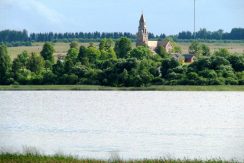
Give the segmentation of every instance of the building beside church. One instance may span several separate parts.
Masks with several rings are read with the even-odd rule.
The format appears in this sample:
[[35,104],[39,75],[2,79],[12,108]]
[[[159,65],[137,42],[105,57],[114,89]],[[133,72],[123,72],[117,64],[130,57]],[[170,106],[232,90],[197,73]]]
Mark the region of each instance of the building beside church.
[[169,42],[171,41],[149,41],[148,38],[148,32],[145,19],[144,20],[144,15],[142,14],[140,19],[139,24],[137,36],[137,40],[136,45],[139,46],[148,46],[152,51],[156,51],[154,50],[159,46],[163,46],[165,48],[166,52],[171,53],[173,51],[173,47],[171,43]]

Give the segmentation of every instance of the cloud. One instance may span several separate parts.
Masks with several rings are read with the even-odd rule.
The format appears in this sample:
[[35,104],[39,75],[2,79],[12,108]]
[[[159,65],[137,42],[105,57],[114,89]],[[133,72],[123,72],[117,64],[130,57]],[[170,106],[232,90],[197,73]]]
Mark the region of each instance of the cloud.
[[23,11],[23,10],[30,14],[34,13],[36,14],[47,21],[49,23],[58,25],[61,24],[64,19],[64,16],[60,13],[53,9],[49,7],[43,3],[37,0],[23,0],[25,1],[19,0],[0,0],[0,3],[1,9],[5,9],[6,11],[9,9],[13,8],[17,8]]

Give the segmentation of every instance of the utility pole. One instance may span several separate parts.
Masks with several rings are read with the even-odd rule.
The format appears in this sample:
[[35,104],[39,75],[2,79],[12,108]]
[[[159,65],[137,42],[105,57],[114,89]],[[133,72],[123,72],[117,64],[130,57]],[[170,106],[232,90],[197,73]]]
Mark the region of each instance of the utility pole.
[[196,28],[195,24],[196,26],[196,19],[195,21],[196,15],[196,9],[195,4],[195,0],[194,1],[194,39],[196,39],[196,33],[195,28],[196,30],[195,26]]

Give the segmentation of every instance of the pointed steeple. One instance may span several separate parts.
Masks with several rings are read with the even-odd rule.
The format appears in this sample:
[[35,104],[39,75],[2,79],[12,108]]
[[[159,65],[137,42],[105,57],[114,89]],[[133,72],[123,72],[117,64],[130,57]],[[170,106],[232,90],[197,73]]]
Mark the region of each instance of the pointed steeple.
[[144,15],[143,12],[140,18],[138,30],[137,37],[137,46],[147,45],[148,43],[148,33],[145,20],[144,17]]
[[140,23],[145,23],[145,21],[143,13],[142,14],[140,19]]

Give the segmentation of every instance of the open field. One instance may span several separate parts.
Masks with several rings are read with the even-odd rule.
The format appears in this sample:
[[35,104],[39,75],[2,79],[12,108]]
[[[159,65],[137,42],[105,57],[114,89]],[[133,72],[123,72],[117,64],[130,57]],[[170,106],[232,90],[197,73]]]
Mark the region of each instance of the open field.
[[7,90],[85,90],[89,91],[96,90],[102,90],[107,91],[105,90],[112,91],[244,91],[244,85],[242,86],[229,86],[225,85],[221,86],[163,86],[159,86],[139,87],[110,87],[106,86],[90,85],[8,85],[6,86],[0,85],[0,91]]
[[[244,43],[223,43],[216,42],[212,43],[203,43],[205,44],[209,47],[211,52],[217,51],[217,50],[221,48],[225,48],[229,50],[232,53],[244,53]],[[190,42],[186,43],[188,42],[179,42],[181,43],[176,43],[180,45],[183,51],[183,53],[188,53],[188,47],[189,47],[191,43]]]
[[[210,47],[212,53],[220,48],[227,48],[230,52],[234,53],[235,52],[240,53],[244,53],[244,42],[242,43],[221,43],[215,42],[217,43],[205,43],[205,44]],[[33,46],[28,46],[10,47],[8,49],[9,53],[12,59],[16,58],[16,56],[25,50],[30,53],[33,52],[40,53],[41,50],[44,43],[33,43]],[[69,48],[69,44],[71,43],[64,43],[58,42],[60,43],[54,43],[54,44],[55,51],[54,56],[58,57],[56,56],[60,55],[65,55],[67,52]],[[179,42],[181,43],[178,43],[181,47],[183,51],[183,53],[187,53],[188,51],[188,47],[189,47],[191,43],[183,42]],[[88,43],[80,43],[80,45],[88,46],[90,44]],[[95,45],[98,45],[98,43],[95,43]],[[135,44],[132,45],[135,46]]]
[[60,155],[46,156],[38,154],[17,154],[4,153],[0,154],[0,163],[13,163],[17,162],[20,163],[32,162],[47,163],[45,162],[52,163],[58,163],[56,162],[62,163],[66,163],[70,162],[75,163],[106,163],[110,162],[117,163],[163,163],[236,163],[238,162],[234,160],[224,161],[226,160],[216,159],[203,160],[197,159],[192,160],[188,159],[175,159],[167,158],[153,159],[133,160],[122,160],[118,158],[112,158],[107,160],[87,159],[85,158],[81,159],[77,157]]
[[[42,47],[44,43],[33,43],[33,45],[31,46],[26,46],[12,47],[8,47],[8,52],[11,58],[12,59],[16,58],[18,54],[19,54],[24,51],[27,51],[29,53],[35,52],[36,53],[40,53],[42,49]],[[54,57],[55,56],[56,57],[59,55],[66,55],[67,52],[69,48],[69,44],[71,43],[63,43],[59,42],[61,43],[55,43],[53,44],[55,49]],[[88,43],[80,43],[80,45],[88,46],[90,44]]]

